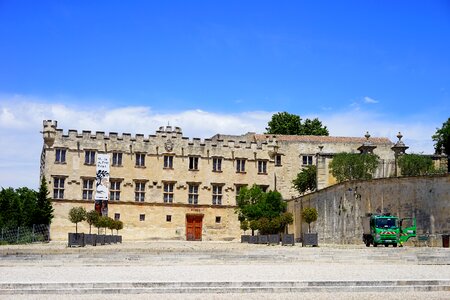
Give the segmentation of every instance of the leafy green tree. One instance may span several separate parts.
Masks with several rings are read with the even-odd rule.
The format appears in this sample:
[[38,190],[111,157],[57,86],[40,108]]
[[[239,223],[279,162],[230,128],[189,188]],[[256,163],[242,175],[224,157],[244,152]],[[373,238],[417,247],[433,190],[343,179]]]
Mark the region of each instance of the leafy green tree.
[[379,157],[374,154],[367,154],[347,153],[343,152],[335,155],[329,166],[331,170],[332,175],[336,178],[338,182],[342,182],[350,180],[364,180],[371,179],[378,166],[379,161]]
[[113,235],[113,230],[115,229],[116,225],[116,221],[110,217],[106,217],[106,225],[107,225],[106,227],[111,230],[111,235]]
[[324,136],[328,136],[329,132],[326,126],[323,126],[322,122],[317,118],[313,119],[314,120],[306,119],[305,121],[302,125],[301,128],[300,135],[307,135]]
[[324,126],[323,126],[321,121],[317,118],[311,120],[307,118],[303,124],[301,119],[299,115],[292,114],[285,112],[280,112],[273,115],[271,119],[268,123],[266,130],[268,134],[296,135],[329,135],[328,129]]
[[243,219],[245,220],[240,221],[240,229],[244,231],[244,235],[245,233],[249,228],[249,224],[248,220]]
[[51,203],[51,199],[48,197],[49,193],[46,180],[44,176],[42,176],[40,185],[39,190],[37,194],[37,208],[34,221],[34,224],[44,224],[49,225],[51,222],[54,216],[53,214],[54,210]]
[[96,210],[92,210],[86,213],[86,220],[89,225],[89,234],[91,234],[91,228],[93,224],[95,224],[100,216],[98,212]]
[[293,185],[293,187],[301,194],[303,194],[308,191],[314,192],[317,188],[317,167],[313,165],[310,165],[303,169],[302,170],[302,171],[298,173],[296,178],[292,181]]
[[77,224],[80,222],[84,221],[86,218],[86,211],[84,207],[74,207],[70,209],[69,214],[69,220],[76,225],[76,235],[77,233]]
[[403,154],[398,160],[398,164],[401,170],[401,176],[413,176],[428,175],[432,174],[441,173],[440,171],[435,169],[433,162],[431,157],[417,154]]
[[273,115],[271,119],[268,123],[268,127],[266,129],[268,134],[274,134],[295,135],[299,135],[301,131],[301,120],[300,116],[292,114],[285,112],[280,112]]
[[39,212],[36,199],[37,199],[37,194],[34,190],[24,187],[15,190],[15,192],[19,198],[21,203],[21,222],[20,226],[25,226],[30,227],[34,224],[41,224],[35,222],[36,216]]
[[442,148],[443,148],[445,154],[450,155],[450,118],[448,118],[446,122],[443,123],[442,127],[437,129],[435,134],[431,137],[435,142],[435,147],[436,153],[440,153]]
[[116,228],[114,228],[117,232],[117,236],[120,229],[121,230],[122,230],[124,226],[123,222],[119,220],[114,220],[115,225],[114,227]]
[[302,211],[302,218],[308,225],[308,231],[310,234],[311,230],[310,225],[311,223],[316,221],[318,217],[318,213],[316,209],[314,208],[309,207],[305,207]]
[[247,221],[248,221],[252,230],[252,235],[254,235],[254,231],[257,230],[262,234],[278,232],[284,228],[284,222],[283,224],[279,216],[286,211],[287,206],[286,202],[284,202],[280,193],[276,191],[271,191],[264,193],[257,185],[253,185],[250,189],[246,188],[242,188],[237,200],[237,207],[236,212],[240,215],[238,217],[242,224]]
[[0,222],[1,227],[13,228],[21,226],[23,217],[22,212],[22,203],[19,195],[13,188],[9,188],[5,189],[3,187],[0,193]]
[[104,228],[106,234],[106,228],[107,228],[109,224],[109,220],[110,218],[106,216],[100,216],[97,220],[96,224],[95,222],[94,224],[95,228],[96,226],[98,230],[98,234],[100,234],[100,228]]

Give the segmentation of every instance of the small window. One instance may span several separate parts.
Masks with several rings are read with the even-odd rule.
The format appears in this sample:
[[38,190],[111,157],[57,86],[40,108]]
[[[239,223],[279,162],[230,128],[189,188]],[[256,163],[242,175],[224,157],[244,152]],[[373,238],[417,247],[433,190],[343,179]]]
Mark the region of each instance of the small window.
[[145,221],[145,214],[140,214],[139,217],[140,222],[141,221]]
[[135,201],[138,202],[144,202],[145,198],[145,182],[135,182]]
[[172,216],[170,215],[166,215],[166,222],[171,222],[172,218]]
[[213,171],[216,172],[220,172],[222,171],[221,167],[222,163],[222,158],[213,158]]
[[173,168],[173,156],[169,155],[165,155],[164,158],[164,168],[171,169]]
[[138,167],[145,167],[145,153],[136,153],[135,158],[136,158],[136,162],[135,166]]
[[267,161],[259,160],[258,163],[258,174],[267,174]]
[[198,204],[198,184],[189,184],[188,201],[189,204]]
[[114,216],[114,220],[117,220],[115,221],[120,220],[120,213],[115,213]]
[[282,164],[282,156],[278,154],[275,156],[275,166],[281,166]]
[[236,172],[239,173],[244,173],[245,171],[245,159],[236,159]]
[[118,180],[111,180],[110,183],[110,200],[114,200],[119,201],[120,199],[120,186],[121,182]]
[[54,181],[53,198],[56,199],[64,199],[64,186],[65,178],[60,177],[56,177],[53,179]]
[[86,150],[85,153],[85,164],[88,165],[94,165],[95,163],[95,151],[90,150]]
[[93,198],[93,188],[94,180],[92,179],[85,179],[84,178],[83,183],[82,200],[92,200]]
[[189,170],[198,170],[198,163],[199,159],[200,158],[196,157],[191,156],[190,158],[189,156]]
[[118,152],[114,152],[113,154],[112,161],[112,166],[122,166],[122,153]]
[[65,163],[66,161],[66,149],[62,149],[58,148],[55,151],[55,162],[58,163]]
[[216,216],[215,219],[215,223],[221,223],[221,216]]
[[215,205],[221,205],[222,203],[222,185],[213,185],[212,188],[212,204]]
[[173,203],[174,193],[174,183],[164,183],[164,190],[163,197],[164,203]]
[[312,165],[313,163],[313,156],[311,155],[306,155],[302,156],[302,161],[303,165]]

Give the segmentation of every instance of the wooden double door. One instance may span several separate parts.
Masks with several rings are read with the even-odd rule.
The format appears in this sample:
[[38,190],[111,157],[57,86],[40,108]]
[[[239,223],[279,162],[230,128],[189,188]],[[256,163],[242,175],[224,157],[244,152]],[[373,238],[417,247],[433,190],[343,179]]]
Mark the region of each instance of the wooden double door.
[[186,240],[191,241],[201,241],[202,239],[202,225],[203,215],[186,215]]

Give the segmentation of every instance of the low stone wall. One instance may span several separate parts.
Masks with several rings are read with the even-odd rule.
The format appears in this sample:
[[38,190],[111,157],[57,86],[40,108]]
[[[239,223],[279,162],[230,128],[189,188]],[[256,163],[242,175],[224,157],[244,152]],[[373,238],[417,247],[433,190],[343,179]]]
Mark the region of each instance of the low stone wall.
[[311,231],[319,233],[319,243],[331,243],[346,244],[350,243],[361,244],[363,231],[363,218],[366,213],[388,212],[401,218],[410,217],[415,217],[417,221],[417,235],[429,235],[430,239],[429,245],[442,246],[441,234],[450,234],[450,175],[441,176],[390,178],[376,179],[368,181],[357,181],[347,182],[337,185],[288,201],[288,210],[294,214],[294,223],[289,226],[289,232],[294,233],[296,238],[300,237],[302,232],[308,232],[308,225],[302,221],[301,214],[303,207],[315,207],[318,212],[318,220],[311,224]]

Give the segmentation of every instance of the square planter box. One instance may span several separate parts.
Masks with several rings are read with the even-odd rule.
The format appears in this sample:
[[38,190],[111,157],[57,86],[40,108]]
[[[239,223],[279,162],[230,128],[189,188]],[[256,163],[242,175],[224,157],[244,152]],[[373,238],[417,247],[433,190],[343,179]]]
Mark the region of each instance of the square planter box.
[[270,234],[272,235],[268,235],[268,243],[270,244],[274,244],[278,245],[280,241],[280,235],[278,234]]
[[113,240],[113,236],[109,235],[105,235],[105,244],[111,244]]
[[117,243],[122,243],[122,236],[120,235],[118,236],[117,237]]
[[241,235],[241,243],[248,243],[250,238],[250,235]]
[[68,246],[71,247],[77,246],[78,247],[84,247],[85,245],[85,240],[84,233],[68,233]]
[[96,246],[97,239],[96,236],[98,235],[94,234],[85,234],[84,236],[85,244],[88,245]]
[[257,244],[258,242],[258,236],[250,236],[249,239],[249,243],[252,244]]
[[292,247],[295,243],[294,238],[294,234],[283,234],[282,237],[282,245],[292,245]]
[[314,246],[312,247],[318,246],[318,234],[316,233],[303,233],[302,242],[302,246]]
[[258,235],[258,244],[268,244],[268,235]]
[[99,245],[104,245],[105,243],[105,235],[96,235],[96,244]]

